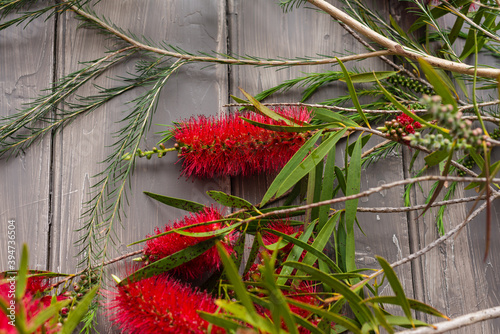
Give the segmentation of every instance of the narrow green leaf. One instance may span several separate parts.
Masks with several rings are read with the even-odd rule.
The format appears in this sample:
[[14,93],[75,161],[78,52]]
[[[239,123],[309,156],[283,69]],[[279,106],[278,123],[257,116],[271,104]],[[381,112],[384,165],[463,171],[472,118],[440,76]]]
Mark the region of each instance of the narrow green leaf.
[[[344,75],[345,80],[354,105],[366,126],[371,127],[366,116],[363,111],[358,99],[355,88],[354,87],[350,76],[346,68],[342,62],[337,58],[336,58],[341,68]],[[375,75],[374,74],[373,79],[378,81]]]
[[181,209],[186,211],[193,212],[200,212],[204,210],[205,206],[201,204],[183,199],[175,198],[144,191],[144,194],[160,202],[169,206]]
[[403,288],[396,274],[388,262],[382,257],[376,256],[377,260],[381,266],[395,294],[395,295],[399,302],[400,303],[397,304],[401,306],[406,316],[412,325],[414,325],[413,319],[412,317],[410,305],[406,296]]
[[[304,250],[311,254],[321,261],[328,265],[331,269],[339,273],[341,272],[340,268],[326,255],[321,251],[324,249],[319,249],[301,240],[297,239],[292,236],[285,234],[281,232],[270,229],[263,229],[263,231],[270,233],[282,238],[284,240],[295,245],[301,249],[301,254],[303,249]],[[283,280],[279,280],[277,284],[284,284]],[[286,275],[283,272],[282,275]]]
[[287,261],[285,264],[299,270],[303,271],[310,275],[315,279],[331,287],[344,298],[348,301],[351,308],[361,323],[373,323],[374,318],[367,306],[362,303],[362,299],[360,297],[341,281],[313,267],[300,262],[291,262]]
[[412,328],[417,327],[430,326],[430,325],[422,321],[413,318],[413,322],[410,322],[407,318],[400,316],[386,315],[386,319],[388,323],[394,326],[400,326],[406,328]]
[[291,311],[287,303],[283,294],[276,284],[274,280],[274,265],[267,256],[264,256],[264,264],[262,272],[262,280],[269,294],[269,298],[272,300],[271,307],[271,313],[273,316],[274,322],[278,329],[281,327],[281,317],[282,317],[290,334],[299,334],[294,319],[291,314]]
[[69,313],[68,317],[65,322],[61,334],[71,334],[75,329],[81,321],[87,312],[94,298],[98,291],[99,287],[100,286],[96,286],[87,293],[77,304],[76,308]]
[[[247,323],[256,328],[260,330],[263,330],[267,333],[275,333],[273,325],[269,320],[255,313],[255,316],[251,316],[251,313],[249,313],[247,308],[235,302],[231,302],[226,300],[222,300],[218,299],[220,300],[216,300],[216,304],[225,310],[231,313],[233,318],[239,319],[245,323]],[[284,330],[280,330],[279,333],[285,334]]]
[[[238,222],[222,228],[206,232],[189,232],[185,230],[176,229],[176,233],[179,234],[187,236],[200,238],[211,237],[215,237],[225,235],[233,231],[244,223]],[[228,219],[223,219],[225,220],[220,220],[218,221],[223,221]],[[212,222],[216,224],[217,221]]]
[[20,265],[17,276],[16,283],[15,298],[18,300],[22,299],[25,293],[27,284],[27,276],[29,263],[28,260],[29,255],[28,248],[27,244],[23,244]]
[[[347,236],[346,253],[346,268],[348,272],[356,269],[355,260],[354,228],[354,224],[356,216],[359,199],[353,199],[345,202],[345,220]],[[346,185],[346,196],[357,194],[360,190],[361,176],[361,151],[362,137],[359,136],[354,147],[350,161],[348,167],[347,165],[348,171]]]
[[30,333],[36,332],[42,326],[51,318],[55,317],[58,318],[59,316],[59,311],[64,307],[72,302],[69,300],[63,300],[44,308],[38,313],[37,313],[35,317],[31,319],[27,325],[27,332]]
[[443,104],[448,104],[452,105],[454,109],[453,113],[455,113],[457,109],[457,103],[455,99],[450,91],[449,86],[432,66],[426,61],[422,58],[418,59],[420,65],[428,80],[433,86],[436,93],[441,96]]
[[338,127],[339,126],[339,122],[330,123],[317,125],[291,126],[287,126],[268,124],[259,122],[240,116],[241,119],[249,123],[258,127],[274,131],[281,132],[292,132],[299,133],[318,130],[318,129]]
[[[367,83],[376,81],[376,79],[381,80],[385,79],[394,75],[398,73],[398,71],[379,71],[375,72],[372,72],[356,74],[350,74],[350,78],[352,83]],[[341,78],[340,81],[346,81],[345,78]]]
[[317,132],[307,141],[302,146],[292,157],[288,162],[281,170],[272,183],[269,187],[261,202],[260,207],[263,207],[276,193],[282,184],[292,171],[296,169],[297,167],[302,161],[309,151],[315,144],[321,135],[321,133]]
[[278,114],[265,106],[252,96],[246,92],[241,88],[239,88],[240,90],[255,108],[262,114],[274,120],[278,121],[282,121],[286,124],[292,126],[298,125],[294,122]]
[[339,113],[335,112],[334,111],[322,108],[313,108],[314,114],[314,118],[323,121],[327,122],[332,123],[338,122],[348,127],[360,127],[357,123],[353,121],[349,118]]
[[[321,190],[320,201],[324,201],[332,198],[333,189],[335,176],[335,164],[336,146],[333,146],[327,156],[326,163],[325,163]],[[321,230],[328,220],[330,209],[330,205],[324,205],[319,207],[318,222],[318,226],[317,228]]]
[[349,330],[353,333],[358,334],[362,333],[357,324],[350,319],[342,316],[336,313],[325,311],[324,309],[289,298],[287,298],[288,303],[318,315],[322,318],[341,325]]
[[232,195],[230,195],[220,191],[216,191],[212,190],[213,191],[207,191],[207,194],[217,202],[221,204],[229,207],[249,209],[250,210],[255,209],[253,205],[249,202],[242,198]]
[[[411,308],[417,311],[423,312],[434,316],[441,317],[448,320],[450,319],[447,316],[440,312],[436,309],[426,304],[414,299],[406,298]],[[377,297],[372,297],[364,300],[363,302],[368,303],[377,303],[384,304],[401,305],[401,301],[398,297],[394,296],[375,296]]]
[[[337,211],[327,222],[316,236],[311,246],[316,249],[323,254],[322,252],[326,246],[332,235],[337,222],[340,217],[341,212]],[[312,265],[317,261],[317,257],[314,253],[308,252],[302,261],[303,263],[307,264]]]
[[224,267],[226,275],[231,283],[234,291],[235,292],[239,302],[241,303],[246,310],[246,312],[250,318],[256,321],[259,317],[247,290],[242,280],[234,263],[231,259],[224,246],[223,247],[219,241],[216,245]]
[[444,160],[449,156],[449,152],[445,150],[439,150],[431,153],[424,158],[425,161],[427,166],[431,167],[438,164]]
[[335,166],[335,174],[340,187],[344,195],[346,194],[346,183],[343,171],[337,166]]
[[[299,243],[298,243],[293,240],[288,236],[282,233],[277,235],[287,241],[294,243],[294,245],[287,258],[287,261],[298,261],[300,258],[304,250],[310,251],[314,251],[314,248],[310,247],[312,249],[307,249],[308,244],[307,243],[311,236],[314,230],[316,224],[314,222],[305,228],[304,232],[299,236]],[[283,265],[282,268],[281,275],[289,275],[293,272],[293,268]],[[277,279],[277,285],[284,285],[287,279],[281,277]],[[330,262],[335,263],[325,256]],[[267,231],[273,234],[275,233],[271,231]],[[321,256],[319,254],[318,258]]]
[[199,310],[197,311],[200,317],[217,326],[228,330],[232,332],[238,330],[238,328],[243,328],[243,326],[237,322],[227,318],[225,314],[212,314]]
[[[445,184],[445,181],[438,181],[438,183],[436,189],[435,189],[431,198],[427,204],[423,211],[419,216],[419,217],[423,215],[431,207],[432,203],[436,200],[438,196]],[[456,140],[455,140],[449,153],[448,160],[447,160],[442,173],[442,176],[447,176],[450,168],[454,150],[456,146]]]
[[343,129],[333,134],[332,134],[325,140],[313,151],[294,169],[282,183],[277,191],[276,196],[280,196],[288,190],[303,177],[309,173],[317,164],[322,163],[324,157],[339,140],[340,140],[347,129]]
[[186,247],[186,248],[152,263],[136,271],[121,281],[117,286],[122,286],[132,282],[158,275],[186,263],[200,255],[212,247],[219,238],[215,237],[200,242],[192,246]]

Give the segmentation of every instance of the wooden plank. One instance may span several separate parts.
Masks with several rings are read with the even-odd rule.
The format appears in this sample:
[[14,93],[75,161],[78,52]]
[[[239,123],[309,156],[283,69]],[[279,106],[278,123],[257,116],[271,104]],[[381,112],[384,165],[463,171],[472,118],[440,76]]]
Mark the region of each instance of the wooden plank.
[[[50,135],[44,137],[41,141],[17,156],[9,159],[5,157],[0,160],[0,232],[2,243],[0,250],[0,271],[7,270],[7,256],[8,224],[8,220],[14,220],[15,232],[15,244],[17,252],[16,259],[19,263],[23,243],[27,243],[30,251],[30,269],[47,270],[48,247],[50,224],[50,175],[51,153],[51,140]],[[44,22],[44,17],[40,17],[25,28],[24,25],[10,27],[0,32],[0,92],[1,100],[0,116],[12,115],[26,103],[37,97],[41,90],[50,88],[50,81],[46,78],[51,78],[53,69],[53,42],[54,22],[52,18]],[[2,22],[15,18],[15,15],[8,15]]]
[[[498,243],[492,242],[489,259],[485,264],[482,260],[484,255],[484,214],[477,217],[455,237],[449,239],[420,258],[420,262],[423,270],[424,295],[416,297],[443,312],[451,318],[497,305],[500,299],[491,291],[496,291],[498,287],[498,274],[491,270],[498,261]],[[439,237],[435,221],[438,208],[432,208],[423,216],[418,218],[417,222],[419,234],[419,249],[424,247]],[[444,217],[444,224],[446,232],[464,221],[468,213],[470,205],[457,204],[447,208]],[[499,321],[495,320],[474,325],[452,332],[455,333],[497,333]],[[416,193],[417,201],[411,204],[422,204],[431,188],[432,182],[421,183],[422,190],[418,187],[413,189]],[[464,192],[464,183],[457,185],[454,198],[460,198],[478,195],[471,191]],[[493,218],[492,241],[498,236],[498,214],[494,209],[492,213]],[[430,170],[430,174],[439,174],[438,170],[434,168]],[[415,168],[423,167],[420,160]],[[432,319],[427,318],[428,321],[437,321]],[[444,188],[443,194],[448,189]]]
[[[118,98],[92,114],[77,120],[56,137],[54,175],[56,176],[54,189],[57,194],[55,206],[59,210],[55,213],[54,246],[52,256],[55,270],[74,272],[77,260],[75,256],[78,249],[72,246],[79,236],[75,231],[81,224],[82,202],[89,199],[89,187],[97,181],[91,177],[103,169],[103,165],[99,163],[112,151],[108,146],[113,143],[112,133],[122,126],[116,123],[132,106],[126,103],[146,91],[141,88],[125,96]],[[118,0],[100,2],[95,8],[96,12],[122,28],[139,36],[145,36],[150,40],[175,45],[190,51],[225,52],[225,7],[220,0],[202,1],[129,1]],[[175,164],[178,159],[174,152],[161,159],[139,160],[134,175],[131,180],[131,189],[122,222],[123,226],[115,226],[117,244],[110,252],[110,257],[121,255],[140,248],[140,244],[129,249],[126,245],[154,232],[156,226],[162,227],[171,220],[183,218],[186,212],[160,204],[144,195],[142,190],[191,200],[206,204],[211,202],[205,192],[212,189],[228,191],[225,180],[187,180],[179,175],[181,163]],[[173,76],[162,92],[153,124],[169,124],[196,114],[213,115],[219,112],[222,103],[227,100],[226,69],[222,66],[200,69],[206,65],[187,65]],[[58,34],[59,38],[58,53],[58,74],[62,75],[79,68],[78,62],[101,57],[112,42],[95,31],[82,29],[76,31],[77,22],[71,12],[61,16]],[[94,82],[107,87],[118,85],[108,76],[117,75],[127,76],[126,71],[134,72],[133,62],[129,61],[117,66],[108,74]],[[145,138],[142,148],[151,148],[162,137],[156,133],[166,128],[154,125]],[[99,332],[114,332],[105,318],[99,318]],[[126,273],[121,263],[111,271],[123,278]],[[92,93],[91,87],[85,87],[80,94],[84,95]]]

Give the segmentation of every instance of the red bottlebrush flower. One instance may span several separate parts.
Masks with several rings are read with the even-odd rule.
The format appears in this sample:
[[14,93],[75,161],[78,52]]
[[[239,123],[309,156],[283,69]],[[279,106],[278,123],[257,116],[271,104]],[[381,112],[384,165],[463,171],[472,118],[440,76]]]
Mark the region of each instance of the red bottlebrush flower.
[[[43,296],[42,294],[45,293],[49,286],[49,280],[44,277],[28,277],[25,294],[21,301],[26,313],[26,320],[29,321],[34,318],[44,309],[50,306],[52,298],[50,295]],[[4,333],[11,334],[18,333],[16,327],[12,325],[12,319],[2,312],[0,312],[0,333]],[[0,280],[0,299],[2,299],[10,306],[12,288],[11,285],[11,281],[4,279]],[[50,319],[43,324],[44,330],[40,327],[35,333],[56,333],[59,329],[56,324],[52,324],[52,319]],[[63,296],[56,296],[58,302],[67,298]],[[18,307],[15,308],[14,314],[18,313]]]
[[[215,312],[217,308],[212,297],[206,293],[194,290],[189,286],[167,276],[149,278],[136,282],[132,282],[127,285],[121,286],[114,291],[105,293],[113,299],[106,305],[110,314],[111,321],[125,333],[134,334],[150,334],[154,333],[177,334],[206,334],[209,323],[200,317],[197,312],[199,310],[211,313]],[[226,333],[223,329],[213,326],[211,333]]]
[[[208,178],[227,175],[234,176],[241,174],[245,176],[261,172],[278,170],[283,167],[306,140],[308,135],[304,133],[282,132],[277,132],[260,128],[249,123],[239,117],[243,117],[257,122],[276,125],[285,125],[283,121],[276,121],[264,116],[253,113],[234,113],[220,118],[200,116],[181,122],[172,132],[177,142],[179,156],[183,158],[183,174],[188,177],[195,175],[201,178]],[[277,109],[274,111],[300,124],[304,124],[310,120],[310,114],[306,108],[288,108],[284,109]]]
[[[147,257],[150,263],[173,254],[190,246],[195,245],[202,241],[209,239],[211,237],[192,237],[178,234],[174,232],[148,241],[144,249],[144,253]],[[197,277],[201,277],[204,273],[217,269],[221,266],[221,261],[215,245],[199,256],[184,264],[172,269],[171,273],[176,276],[186,279],[192,279]],[[181,221],[174,222],[173,226],[167,225],[162,232],[158,227],[155,234],[158,234],[182,227],[222,219],[223,215],[216,209],[212,207],[207,207],[201,212],[187,216]],[[224,227],[222,223],[214,223],[212,224],[192,227],[186,230],[188,232],[207,232],[216,230]],[[232,241],[232,236],[227,236],[223,244],[230,253],[232,249],[230,242]]]

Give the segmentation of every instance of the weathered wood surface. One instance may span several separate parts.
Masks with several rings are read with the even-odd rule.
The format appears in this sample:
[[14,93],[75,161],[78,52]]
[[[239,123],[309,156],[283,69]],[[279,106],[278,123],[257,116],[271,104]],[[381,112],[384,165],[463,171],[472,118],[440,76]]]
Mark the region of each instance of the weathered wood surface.
[[[79,238],[75,231],[81,224],[82,202],[89,199],[89,187],[96,181],[91,177],[102,169],[100,162],[110,153],[109,145],[113,143],[112,132],[120,128],[116,123],[130,107],[123,104],[142,92],[138,91],[115,100],[91,115],[80,118],[52,137],[48,137],[18,157],[0,161],[0,232],[4,241],[8,219],[16,219],[18,251],[22,242],[29,242],[32,268],[74,273],[78,260],[74,258],[78,250],[72,244]],[[149,1],[105,0],[97,4],[96,11],[124,29],[156,41],[164,41],[190,51],[214,51],[270,57],[296,57],[346,51],[361,52],[364,48],[326,15],[303,8],[284,14],[275,2],[266,0]],[[400,267],[397,271],[408,295],[431,304],[452,317],[500,304],[499,251],[499,213],[493,209],[494,218],[491,250],[488,262],[482,263],[484,247],[484,216],[477,217],[457,238],[430,252],[417,261]],[[48,87],[54,70],[58,78],[80,67],[78,62],[101,57],[110,41],[92,30],[76,29],[77,23],[71,13],[65,13],[56,20],[38,21],[27,27],[12,27],[0,33],[0,69],[1,115],[7,115],[36,95],[39,90]],[[139,161],[132,180],[132,190],[122,227],[116,226],[118,245],[109,253],[111,257],[131,251],[126,245],[153,232],[155,226],[161,226],[184,215],[183,211],[160,205],[143,195],[143,190],[205,203],[210,201],[205,191],[213,189],[226,191],[258,203],[272,179],[271,175],[208,181],[186,180],[179,176],[179,165],[174,165],[177,159],[174,155],[159,159]],[[191,64],[183,68],[163,90],[153,124],[164,124],[196,114],[214,114],[227,111],[222,105],[229,102],[229,94],[239,95],[238,86],[253,94],[304,72],[317,72],[331,67],[294,67],[278,71],[266,68],[214,66],[201,70],[202,66]],[[380,255],[392,262],[419,249],[439,237],[431,213],[415,221],[416,215],[403,213],[381,214],[362,213],[358,217],[366,235],[357,234],[357,259],[358,267],[377,267],[374,255]],[[409,169],[410,152],[405,150],[369,167],[362,175],[362,190],[414,174]],[[373,195],[360,201],[360,206],[373,207],[401,206],[403,202],[403,187]],[[446,212],[446,229],[461,223],[467,212],[467,206],[454,206]],[[500,329],[500,320],[484,323],[455,333],[497,333]],[[345,87],[336,84],[323,88],[314,99],[333,97],[346,93]],[[160,127],[152,126],[143,147],[150,147],[158,141]],[[372,59],[347,66],[384,69],[387,65]],[[130,61],[113,67],[112,74],[124,75],[133,69]],[[102,316],[98,328],[101,333],[118,333]],[[297,90],[275,97],[273,101],[298,100]],[[379,10],[397,14],[396,8],[376,1]],[[6,247],[2,246],[0,253],[1,270],[6,266]],[[105,86],[116,84],[102,75],[95,83]],[[416,203],[423,203],[422,194],[415,190],[413,197]],[[340,162],[346,143],[341,143],[337,152]],[[120,276],[124,275],[123,265],[111,269]],[[91,93],[93,89],[89,85],[81,94]],[[430,189],[431,184],[421,184],[424,190]],[[459,187],[457,194],[465,193]]]

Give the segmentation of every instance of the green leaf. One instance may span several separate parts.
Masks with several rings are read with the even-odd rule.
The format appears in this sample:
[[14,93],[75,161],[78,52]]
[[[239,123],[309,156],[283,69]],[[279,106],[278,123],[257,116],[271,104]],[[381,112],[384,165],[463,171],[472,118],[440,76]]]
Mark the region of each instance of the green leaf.
[[180,209],[191,212],[199,212],[203,211],[206,206],[192,201],[161,195],[145,191],[144,194],[166,205]]
[[[414,299],[406,298],[409,304],[411,309],[422,312],[449,320],[447,316],[443,314],[436,309],[426,304]],[[375,297],[367,298],[362,302],[369,303],[374,303],[400,305],[401,301],[397,296],[377,296]]]
[[236,329],[241,328],[244,326],[242,326],[237,322],[230,319],[227,319],[225,314],[213,314],[198,310],[197,312],[201,318],[206,320],[212,324],[213,324],[219,327],[224,328],[232,332],[238,330]]
[[239,302],[246,309],[245,313],[253,320],[257,322],[259,317],[247,290],[242,280],[234,263],[231,259],[224,246],[219,242],[216,245],[223,264],[225,271],[227,277],[231,283],[234,291],[235,292]]
[[305,132],[312,131],[325,128],[333,128],[339,126],[339,122],[316,125],[292,126],[287,126],[277,125],[262,123],[240,116],[241,119],[249,123],[258,127],[278,132],[291,132],[300,133]]
[[278,329],[281,327],[281,317],[282,317],[290,334],[299,334],[293,318],[291,314],[291,311],[287,303],[283,294],[276,284],[274,280],[274,263],[264,254],[264,265],[262,271],[262,280],[272,302],[271,305],[271,313],[273,316],[274,322]]
[[418,59],[420,65],[428,80],[433,86],[436,93],[441,96],[443,104],[448,104],[452,105],[454,109],[453,113],[457,112],[457,103],[450,90],[449,86],[432,66],[426,61],[422,58]]
[[15,296],[16,300],[22,299],[25,294],[27,283],[27,276],[29,263],[28,260],[29,255],[28,248],[27,244],[23,244],[20,265],[16,281],[16,285]]
[[[371,127],[366,116],[363,111],[358,99],[355,88],[354,87],[350,76],[347,70],[342,62],[337,58],[336,58],[341,68],[344,75],[344,78],[347,84],[350,95],[351,95],[352,101],[354,105],[366,126]],[[373,78],[378,81],[375,75],[374,74]]]
[[335,174],[340,187],[344,195],[346,194],[346,183],[343,171],[337,166],[335,166]]
[[[238,319],[260,330],[263,330],[267,333],[276,333],[272,324],[268,319],[261,316],[256,313],[253,317],[248,311],[248,309],[238,303],[220,299],[216,300],[216,304],[225,310],[231,313],[233,315],[230,317]],[[280,329],[279,334],[285,334],[285,331]]]
[[317,131],[309,140],[305,142],[302,146],[292,157],[288,162],[281,170],[272,183],[269,187],[263,198],[261,202],[260,207],[262,207],[274,196],[285,180],[289,175],[302,161],[309,151],[315,144],[321,135],[321,133]]
[[[334,230],[341,213],[340,211],[337,211],[327,222],[322,228],[316,236],[311,246],[316,249],[320,252],[322,252],[326,246]],[[307,264],[312,265],[317,261],[317,257],[314,253],[308,252],[302,261],[303,263]],[[340,269],[337,266],[336,269]]]
[[362,333],[358,326],[351,319],[342,316],[338,314],[326,311],[324,309],[292,299],[293,298],[287,298],[288,303],[318,315],[322,318],[341,325],[349,330],[353,333],[358,334]]
[[[228,226],[218,229],[206,232],[190,232],[183,230],[179,229],[175,230],[175,233],[187,236],[200,238],[207,237],[213,237],[225,235],[233,231],[237,228],[243,224],[243,222],[238,222]],[[220,220],[211,222],[214,223],[224,221],[228,221],[232,222],[232,220],[228,219],[224,219]]]
[[341,123],[348,127],[360,127],[357,123],[353,121],[349,118],[339,113],[335,112],[334,111],[322,108],[313,108],[314,114],[314,118],[323,121],[332,123],[337,122]]
[[307,273],[317,280],[331,287],[344,298],[348,301],[351,308],[361,323],[373,323],[374,318],[367,306],[362,303],[362,299],[360,297],[341,281],[313,267],[300,262],[291,262],[287,261],[284,264]]
[[212,247],[219,238],[215,237],[210,239],[202,241],[161,259],[150,264],[138,270],[121,281],[117,286],[122,286],[132,282],[158,275],[186,263],[200,255]]
[[397,304],[401,306],[406,316],[412,325],[414,325],[413,319],[412,317],[410,305],[406,296],[403,288],[396,274],[388,262],[382,257],[376,256],[377,260],[381,266],[395,294],[395,295],[399,302],[400,303]]
[[282,183],[277,192],[276,191],[276,196],[280,196],[292,187],[297,182],[303,177],[309,173],[317,164],[322,163],[324,157],[339,140],[340,140],[347,129],[343,129],[331,135],[325,140],[313,151],[294,169]]
[[[335,176],[335,164],[336,146],[333,146],[328,154],[326,162],[324,169],[325,169],[324,174],[322,181],[320,200],[321,202],[328,200],[332,198],[333,191],[333,187]],[[318,229],[322,229],[325,224],[327,223],[330,210],[330,205],[323,205],[319,207],[318,220]]]
[[[346,270],[351,271],[356,269],[355,260],[354,224],[356,216],[359,199],[352,199],[345,202],[345,220],[347,237],[346,252]],[[358,194],[360,190],[361,174],[361,153],[362,137],[359,136],[355,144],[349,164],[346,184],[346,196]]]
[[387,315],[386,317],[386,321],[390,324],[394,326],[399,326],[407,328],[418,327],[429,326],[429,324],[419,320],[413,319],[413,322],[410,322],[407,318],[400,316]]
[[[350,74],[350,78],[352,83],[364,83],[373,82],[377,80],[375,79],[381,80],[385,79],[394,75],[398,73],[398,71],[378,71],[376,72],[372,72],[356,74]],[[340,81],[346,81],[345,78],[341,78]]]
[[98,291],[99,287],[100,286],[96,286],[88,292],[77,304],[76,308],[69,313],[68,317],[64,323],[61,333],[64,334],[71,334],[75,329],[81,321],[87,312],[94,298]]
[[425,161],[427,166],[431,167],[438,164],[449,156],[449,152],[445,150],[439,150],[431,153],[424,158]]
[[229,207],[242,208],[252,210],[256,208],[249,202],[244,199],[241,198],[233,195],[230,195],[220,191],[216,191],[212,190],[213,191],[207,191],[207,194],[217,202],[221,204]]
[[[299,243],[295,242],[297,239],[291,240],[289,236],[282,233],[277,235],[287,241],[291,241],[294,245],[287,258],[287,261],[298,261],[300,258],[304,250],[311,251],[316,251],[307,243],[311,236],[314,230],[316,224],[313,222],[305,228],[304,232],[299,236]],[[293,272],[293,268],[283,265],[282,268],[281,275],[289,275]],[[277,284],[282,285],[286,283],[287,279],[281,277],[277,279]],[[326,261],[330,260],[333,265],[336,266],[334,262],[325,255],[327,259]],[[308,249],[307,250],[308,245],[311,249]],[[270,231],[269,232],[274,234],[274,232]],[[320,256],[318,254],[318,259]]]
[[30,333],[35,332],[47,321],[51,318],[55,317],[59,317],[59,311],[64,307],[72,302],[69,300],[63,300],[44,308],[38,313],[37,313],[35,317],[31,319],[27,325],[27,332]]
[[[318,259],[322,261],[326,264],[333,270],[337,272],[341,272],[340,268],[326,255],[322,251],[324,247],[320,249],[311,245],[301,240],[294,238],[294,237],[278,231],[270,229],[261,229],[264,231],[275,235],[281,238],[286,241],[295,245],[301,249],[300,252],[301,254],[303,249],[304,250],[316,257]],[[283,284],[283,280],[279,280],[278,283]]]
[[252,96],[246,92],[241,88],[239,88],[240,90],[250,102],[252,104],[253,104],[257,111],[266,116],[276,121],[282,121],[286,124],[292,126],[294,126],[299,125],[294,122],[278,114],[265,106]]

